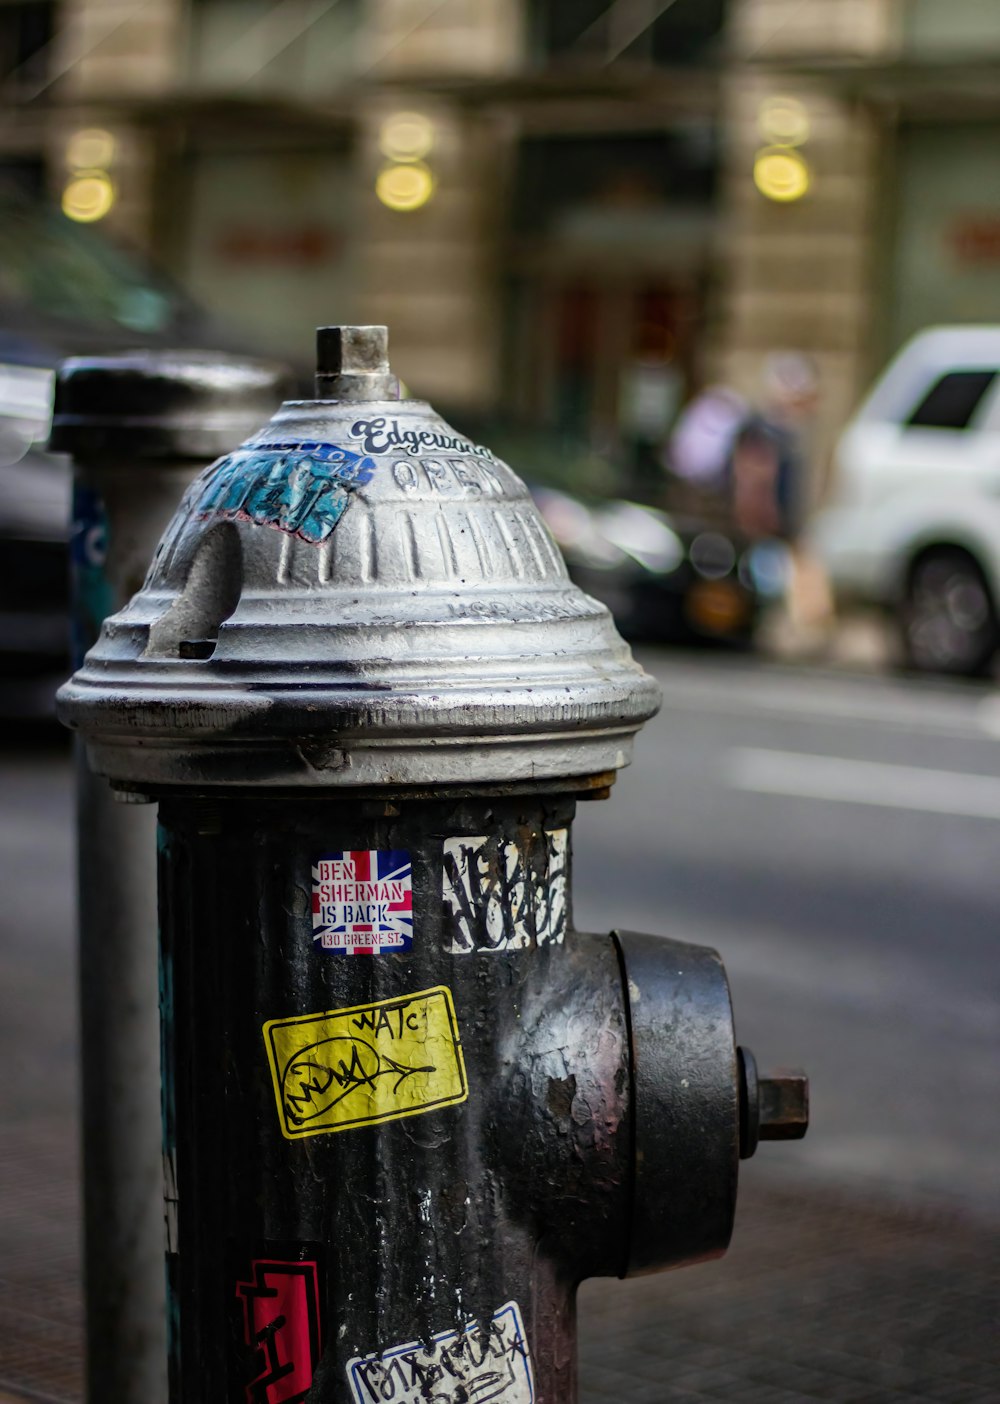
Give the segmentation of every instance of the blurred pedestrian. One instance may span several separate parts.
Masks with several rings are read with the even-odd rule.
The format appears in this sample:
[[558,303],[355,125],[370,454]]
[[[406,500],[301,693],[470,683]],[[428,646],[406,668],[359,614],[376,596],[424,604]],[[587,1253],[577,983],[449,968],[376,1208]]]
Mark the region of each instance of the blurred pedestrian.
[[733,436],[728,475],[733,524],[749,539],[779,538],[792,543],[800,533],[807,499],[809,433],[818,403],[818,377],[812,359],[798,353],[781,353],[768,357],[764,366],[761,408],[746,415]]
[[750,541],[783,541],[787,547],[784,598],[785,618],[800,638],[816,637],[818,642],[832,625],[832,601],[823,568],[803,550],[799,540],[810,503],[811,439],[818,401],[819,379],[811,357],[791,352],[772,355],[764,363],[761,408],[748,415],[735,434],[728,474],[732,517],[735,527]]
[[712,385],[700,392],[680,413],[666,446],[664,463],[668,476],[667,508],[712,519],[727,515],[728,471],[737,432],[749,413],[747,402],[736,392],[722,385]]
[[670,471],[679,479],[710,491],[722,491],[736,435],[748,412],[747,402],[734,391],[720,385],[706,387],[680,413],[668,443],[667,458]]

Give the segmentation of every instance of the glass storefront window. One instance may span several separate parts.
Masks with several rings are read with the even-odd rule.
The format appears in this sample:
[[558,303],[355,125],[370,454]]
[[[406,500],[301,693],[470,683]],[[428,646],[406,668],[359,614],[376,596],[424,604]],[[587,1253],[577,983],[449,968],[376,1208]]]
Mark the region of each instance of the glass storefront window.
[[12,191],[0,190],[0,302],[26,306],[43,315],[94,325],[109,324],[140,333],[162,333],[195,312],[193,305],[167,281],[158,279],[96,231],[73,224],[47,204],[22,198]]
[[904,0],[903,19],[904,48],[910,53],[926,59],[962,55],[980,57],[985,50],[994,53],[1000,48],[1000,25],[996,0]]
[[362,17],[362,0],[216,0],[192,0],[189,11],[188,52],[188,81],[201,90],[316,99],[335,90],[353,71],[356,57],[356,39]]
[[601,66],[619,59],[673,66],[706,61],[722,32],[728,0],[681,0],[674,4],[651,3],[644,7],[613,0],[528,0],[528,31],[534,59],[544,65],[558,58]]

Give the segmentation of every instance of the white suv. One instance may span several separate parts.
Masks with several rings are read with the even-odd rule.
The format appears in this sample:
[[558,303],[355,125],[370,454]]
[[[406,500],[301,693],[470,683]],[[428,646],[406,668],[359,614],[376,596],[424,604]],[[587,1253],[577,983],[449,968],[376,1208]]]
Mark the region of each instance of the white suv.
[[896,616],[907,662],[919,670],[972,675],[988,670],[1000,643],[1000,326],[931,328],[911,339],[892,361],[837,443],[833,504],[818,516],[810,534],[839,600],[873,603],[888,608]]

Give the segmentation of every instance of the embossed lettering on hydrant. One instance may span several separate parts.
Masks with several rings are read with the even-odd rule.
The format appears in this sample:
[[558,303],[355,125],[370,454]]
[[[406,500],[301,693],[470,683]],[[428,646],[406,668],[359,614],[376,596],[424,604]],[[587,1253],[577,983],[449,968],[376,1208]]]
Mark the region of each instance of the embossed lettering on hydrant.
[[517,949],[564,941],[567,921],[568,830],[564,828],[551,831],[543,830],[514,840],[495,835],[449,838],[444,843],[443,897],[446,911],[446,950],[453,954]]

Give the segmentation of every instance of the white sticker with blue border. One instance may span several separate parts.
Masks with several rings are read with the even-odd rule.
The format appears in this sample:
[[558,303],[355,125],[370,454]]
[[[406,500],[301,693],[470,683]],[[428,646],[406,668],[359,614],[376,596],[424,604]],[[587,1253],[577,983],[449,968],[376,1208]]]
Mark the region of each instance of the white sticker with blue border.
[[321,856],[312,864],[312,921],[314,946],[318,952],[337,955],[380,954],[408,951],[412,948],[413,925],[411,863],[409,853],[403,850],[354,850],[332,852]]
[[512,1300],[495,1312],[485,1334],[476,1321],[459,1330],[445,1331],[432,1336],[430,1346],[418,1340],[350,1360],[346,1368],[354,1404],[424,1404],[431,1399],[437,1404],[531,1404],[535,1397],[531,1360],[519,1307]]

